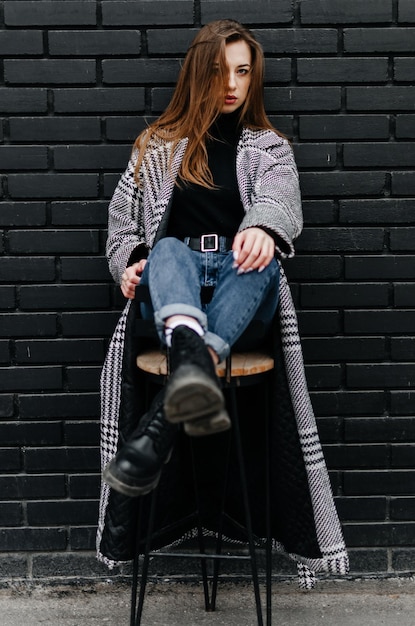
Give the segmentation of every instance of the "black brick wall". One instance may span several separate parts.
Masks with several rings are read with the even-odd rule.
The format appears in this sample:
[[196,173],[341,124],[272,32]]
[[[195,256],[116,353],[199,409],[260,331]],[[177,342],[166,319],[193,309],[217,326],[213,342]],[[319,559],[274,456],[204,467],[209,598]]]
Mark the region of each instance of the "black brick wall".
[[415,569],[415,215],[414,78],[415,3],[411,0],[244,0],[6,1],[0,1],[0,527],[0,577],[4,579],[106,576],[108,572],[95,562],[93,554],[99,482],[98,380],[107,342],[122,302],[109,276],[104,255],[107,204],[137,134],[168,102],[185,49],[200,24],[221,17],[234,17],[251,26],[266,51],[266,107],[274,123],[292,139],[300,169],[306,227],[297,245],[297,258],[285,263],[298,307],[309,384],[355,575],[408,573]]

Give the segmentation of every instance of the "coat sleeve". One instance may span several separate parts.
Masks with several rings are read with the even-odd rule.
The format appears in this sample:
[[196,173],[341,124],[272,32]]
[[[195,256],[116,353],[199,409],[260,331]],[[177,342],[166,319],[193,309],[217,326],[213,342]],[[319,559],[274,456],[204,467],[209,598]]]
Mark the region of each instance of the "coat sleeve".
[[145,257],[145,242],[142,201],[143,193],[135,181],[134,172],[138,151],[134,151],[125,171],[121,177],[116,188],[109,206],[108,225],[108,236],[106,246],[106,253],[111,274],[117,283],[121,283],[121,277],[126,267],[139,258],[138,251],[143,250],[141,257]]
[[265,131],[255,141],[249,142],[245,150],[242,150],[237,167],[241,173],[248,172],[249,190],[242,185],[242,200],[246,210],[245,216],[238,231],[251,227],[262,227],[275,235],[277,253],[284,258],[294,256],[294,249],[293,242],[300,234],[303,226],[303,222],[298,173],[292,149],[288,141],[271,131]]

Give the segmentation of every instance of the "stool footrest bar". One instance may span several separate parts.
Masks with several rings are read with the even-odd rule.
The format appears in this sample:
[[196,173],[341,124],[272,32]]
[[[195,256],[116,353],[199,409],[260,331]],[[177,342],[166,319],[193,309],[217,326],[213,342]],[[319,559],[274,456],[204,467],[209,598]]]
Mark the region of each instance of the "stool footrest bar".
[[175,557],[182,558],[188,558],[211,559],[245,560],[249,560],[252,558],[250,556],[240,555],[227,555],[219,554],[197,553],[180,553],[162,552],[156,551],[158,552],[150,552],[149,556]]

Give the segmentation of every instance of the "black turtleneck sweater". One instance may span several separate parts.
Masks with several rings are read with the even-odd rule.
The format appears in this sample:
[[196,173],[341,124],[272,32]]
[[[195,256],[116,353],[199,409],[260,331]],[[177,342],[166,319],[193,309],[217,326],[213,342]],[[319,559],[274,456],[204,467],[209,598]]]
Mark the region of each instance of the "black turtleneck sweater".
[[185,236],[198,237],[204,234],[216,233],[233,239],[244,216],[244,212],[239,193],[236,175],[236,149],[241,131],[239,123],[239,110],[232,113],[220,115],[210,129],[212,139],[207,142],[208,165],[212,173],[215,189],[208,189],[202,186],[186,183],[180,180],[180,188],[175,185],[167,235],[176,237],[183,240]]

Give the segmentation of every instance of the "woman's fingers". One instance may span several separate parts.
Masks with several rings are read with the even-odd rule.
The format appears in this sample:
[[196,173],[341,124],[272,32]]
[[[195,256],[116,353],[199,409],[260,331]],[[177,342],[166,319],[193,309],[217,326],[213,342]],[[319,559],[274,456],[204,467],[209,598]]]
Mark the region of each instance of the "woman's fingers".
[[126,268],[123,274],[120,287],[123,294],[126,298],[130,299],[134,299],[135,295],[135,287],[139,284],[140,280],[139,276],[141,275],[144,269],[146,262],[147,261],[144,259]]
[[275,244],[273,238],[260,228],[248,228],[235,236],[233,247],[235,260],[235,267],[239,273],[255,270],[262,271],[271,261],[274,256],[275,250]]

